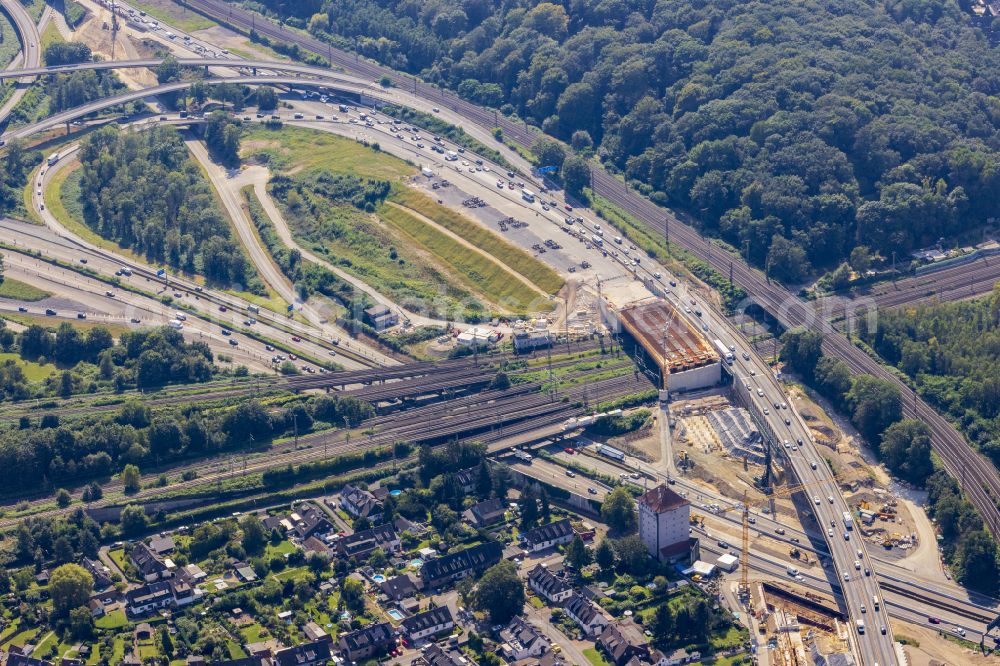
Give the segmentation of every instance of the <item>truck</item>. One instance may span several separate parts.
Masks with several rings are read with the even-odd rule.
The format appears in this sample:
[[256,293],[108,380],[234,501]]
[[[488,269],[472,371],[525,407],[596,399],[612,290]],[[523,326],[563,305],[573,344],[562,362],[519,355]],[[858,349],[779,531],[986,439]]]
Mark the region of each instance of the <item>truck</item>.
[[456,161],[458,158],[458,154],[454,151],[449,151],[446,153],[445,160],[448,161]]
[[259,307],[255,305],[249,305],[247,309],[249,313],[259,314]]
[[524,451],[516,450],[514,456],[523,462],[530,463],[533,458],[532,455]]
[[721,357],[725,360],[727,364],[732,365],[734,361],[734,355],[732,351],[717,338],[713,342]]
[[852,515],[849,511],[843,512],[843,517],[844,525],[847,530],[853,530],[854,523]]
[[183,328],[183,323],[177,319],[173,319],[168,322],[168,326],[175,329],[179,330]]
[[596,235],[593,235],[591,241],[592,239],[593,244],[599,247],[603,246],[603,239]]
[[522,199],[530,203],[535,203],[535,194],[526,188],[522,188],[521,193]]
[[421,172],[424,176],[429,178],[434,176],[434,173],[430,168],[426,167],[421,167]]
[[57,152],[50,155],[47,159],[47,166],[51,166],[57,163],[60,158],[60,154]]
[[864,621],[859,619],[856,622],[857,631],[859,635],[863,635],[865,632],[865,626]]

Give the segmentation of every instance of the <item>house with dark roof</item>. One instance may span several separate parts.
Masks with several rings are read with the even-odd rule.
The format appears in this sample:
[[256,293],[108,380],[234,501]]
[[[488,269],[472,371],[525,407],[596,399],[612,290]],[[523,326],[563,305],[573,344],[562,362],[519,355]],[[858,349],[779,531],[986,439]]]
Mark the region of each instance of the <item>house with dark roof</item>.
[[537,552],[552,547],[569,543],[574,537],[574,532],[569,519],[563,519],[558,521],[537,527],[527,532],[522,535],[522,545],[525,551],[530,553]]
[[383,581],[379,586],[382,593],[392,600],[398,602],[409,597],[415,596],[417,592],[416,584],[409,574],[403,574]]
[[142,616],[160,608],[164,608],[174,603],[173,591],[168,581],[156,581],[134,589],[127,591],[125,597],[125,609],[130,616]]
[[549,650],[549,642],[537,628],[519,616],[515,616],[510,622],[500,633],[501,644],[499,649],[506,660],[513,661],[534,657],[539,657]]
[[302,542],[312,536],[326,533],[333,530],[333,526],[323,511],[309,503],[301,503],[289,516],[289,522],[293,525],[288,531],[288,536]]
[[109,568],[101,562],[93,560],[84,556],[80,561],[80,565],[91,574],[94,580],[94,589],[100,590],[109,587],[112,583],[111,572]]
[[503,549],[500,543],[493,541],[489,541],[424,563],[420,571],[422,586],[426,589],[434,589],[457,581],[470,576],[478,575],[501,560]]
[[385,524],[357,532],[339,539],[335,546],[339,556],[346,557],[366,558],[379,547],[389,555],[398,552],[401,547],[400,540],[392,525]]
[[446,632],[450,632],[455,626],[451,612],[447,606],[440,606],[404,619],[399,626],[409,640],[411,645],[416,642]]
[[581,594],[575,592],[565,601],[564,608],[567,615],[577,623],[588,637],[592,637],[600,635],[608,625],[610,621],[595,604]]
[[460,470],[454,474],[455,480],[464,493],[469,494],[476,488],[479,475],[479,465]]
[[158,555],[162,557],[171,554],[175,549],[175,542],[171,537],[167,536],[165,537],[156,537],[152,539],[149,544],[150,549]]
[[339,656],[348,661],[360,661],[385,652],[392,648],[397,643],[392,627],[389,623],[383,622],[365,626],[358,630],[340,635],[336,651]]
[[463,512],[463,518],[474,527],[481,528],[502,521],[505,515],[505,504],[498,498],[493,498],[476,503]]
[[597,644],[607,654],[614,666],[623,666],[633,659],[649,659],[649,646],[641,629],[631,621],[617,623],[611,623],[604,629],[597,640]]
[[216,662],[212,662],[212,666],[271,666],[271,662],[270,658],[261,656],[252,656],[236,659]]
[[340,496],[340,507],[354,518],[363,517],[375,522],[380,519],[383,505],[371,491],[348,484],[344,486]]
[[315,666],[324,665],[331,659],[330,644],[327,640],[316,640],[307,643],[279,650],[274,654],[273,663],[277,666]]
[[477,666],[468,657],[457,650],[447,652],[436,644],[432,643],[421,649],[421,654],[411,663],[415,666]]
[[133,547],[130,554],[130,559],[146,582],[152,582],[164,578],[170,577],[173,573],[165,561],[154,551],[142,542],[138,542]]
[[12,652],[7,655],[6,666],[53,666],[52,662],[45,660],[13,652]]
[[573,590],[564,579],[555,575],[542,565],[538,564],[528,573],[528,584],[533,591],[547,600],[550,604],[560,604],[573,594]]

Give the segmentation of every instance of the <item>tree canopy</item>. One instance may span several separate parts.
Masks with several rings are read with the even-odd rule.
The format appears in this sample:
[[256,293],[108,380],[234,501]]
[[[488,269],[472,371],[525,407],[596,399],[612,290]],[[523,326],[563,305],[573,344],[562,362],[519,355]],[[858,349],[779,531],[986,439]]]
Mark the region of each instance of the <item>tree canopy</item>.
[[985,223],[1000,188],[997,147],[1000,130],[1000,55],[953,0],[827,0],[758,2],[667,0],[566,0],[562,2],[453,0],[414,3],[404,0],[260,0],[259,6],[329,42],[354,45],[363,55],[457,90],[461,96],[528,120],[569,143],[595,146],[598,157],[633,181],[656,201],[690,210],[706,230],[724,237],[781,280],[799,280],[814,266],[834,266],[860,244],[878,253],[903,252]]

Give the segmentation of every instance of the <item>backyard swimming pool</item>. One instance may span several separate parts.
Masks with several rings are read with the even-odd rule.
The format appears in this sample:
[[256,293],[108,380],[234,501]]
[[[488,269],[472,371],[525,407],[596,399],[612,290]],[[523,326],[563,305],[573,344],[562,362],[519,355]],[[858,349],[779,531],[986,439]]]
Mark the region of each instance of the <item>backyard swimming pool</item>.
[[402,612],[396,609],[392,609],[386,612],[388,616],[397,621],[401,621],[405,618]]

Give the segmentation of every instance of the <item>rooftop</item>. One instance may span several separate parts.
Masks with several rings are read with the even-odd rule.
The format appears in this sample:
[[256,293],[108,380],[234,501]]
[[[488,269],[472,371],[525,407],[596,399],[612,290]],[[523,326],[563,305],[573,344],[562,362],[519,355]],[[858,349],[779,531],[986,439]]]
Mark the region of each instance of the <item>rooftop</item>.
[[719,362],[719,357],[708,340],[696,330],[672,307],[664,300],[658,299],[651,302],[627,306],[619,311],[618,316],[623,326],[644,348],[661,368],[666,366],[671,374]]
[[665,485],[661,484],[645,493],[639,497],[638,503],[648,508],[655,513],[661,513],[684,505],[689,504],[688,500],[682,497]]

